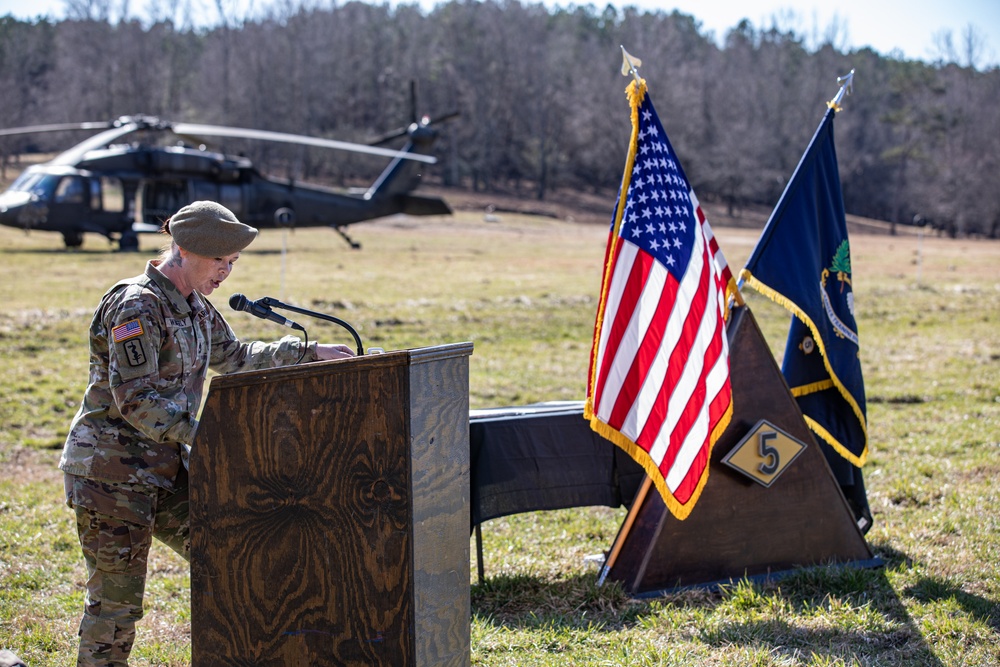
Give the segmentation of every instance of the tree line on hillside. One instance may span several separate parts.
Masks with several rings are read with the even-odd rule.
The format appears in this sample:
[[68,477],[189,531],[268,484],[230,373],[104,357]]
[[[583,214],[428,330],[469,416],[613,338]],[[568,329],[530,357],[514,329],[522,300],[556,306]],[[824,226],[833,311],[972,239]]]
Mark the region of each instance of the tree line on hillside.
[[[210,29],[175,22],[157,2],[149,19],[111,18],[112,0],[67,0],[67,19],[0,20],[0,127],[114,118],[142,112],[166,118],[362,141],[410,121],[410,84],[415,81],[420,114],[461,113],[442,127],[438,162],[428,176],[446,185],[545,198],[555,191],[604,192],[618,188],[630,129],[619,45],[623,45],[645,63],[641,70],[665,127],[700,198],[724,203],[735,213],[750,204],[774,206],[835,92],[837,76],[856,69],[855,88],[836,120],[837,147],[847,212],[903,224],[926,224],[950,234],[1000,237],[1000,69],[976,67],[984,45],[970,25],[959,57],[948,38],[939,61],[927,63],[837,46],[843,32],[835,25],[811,40],[775,19],[769,28],[743,21],[718,42],[690,15],[588,6],[553,8],[512,0],[450,1],[424,11],[417,5],[347,3],[318,8],[302,0],[289,0],[254,18],[226,14],[224,0],[215,0],[222,19]],[[347,183],[374,170],[363,158],[322,155],[316,150],[246,145],[240,150],[259,161],[281,163],[297,177]],[[6,138],[0,146],[6,152],[67,147],[69,137]]]

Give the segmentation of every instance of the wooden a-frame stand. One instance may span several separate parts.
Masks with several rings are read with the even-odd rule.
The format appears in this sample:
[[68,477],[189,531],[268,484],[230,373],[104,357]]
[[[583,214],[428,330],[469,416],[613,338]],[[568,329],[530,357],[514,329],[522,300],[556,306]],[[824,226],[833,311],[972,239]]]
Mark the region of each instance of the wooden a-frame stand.
[[[683,522],[672,515],[655,489],[639,494],[614,543],[605,573],[606,581],[618,581],[633,596],[653,595],[683,587],[713,585],[747,577],[774,576],[800,567],[838,563],[869,567],[879,565],[856,524],[853,514],[782,375],[748,307],[734,308],[728,328],[734,409],[731,423],[714,447],[706,486],[690,515]],[[768,487],[723,462],[763,419],[779,431],[804,445]]]

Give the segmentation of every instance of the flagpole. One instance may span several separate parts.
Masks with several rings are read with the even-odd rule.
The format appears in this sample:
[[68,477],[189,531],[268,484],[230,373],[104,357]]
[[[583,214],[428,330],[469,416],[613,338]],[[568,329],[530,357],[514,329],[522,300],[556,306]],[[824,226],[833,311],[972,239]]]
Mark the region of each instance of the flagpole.
[[601,587],[604,583],[622,548],[625,540],[629,534],[652,485],[652,478],[647,474],[643,483],[636,495],[619,532],[602,568],[596,586]]
[[[634,498],[632,504],[601,569],[596,586],[602,587],[616,561],[646,499],[653,484],[652,478],[647,474],[640,488]],[[635,82],[636,90],[643,84],[637,68],[641,65],[641,60],[628,53],[622,44],[621,47],[623,61],[621,72],[623,76],[632,76]]]
[[841,110],[840,103],[845,95],[850,93],[853,85],[854,68],[846,75],[838,77],[837,81],[840,86],[838,92],[832,100],[826,103],[828,108],[787,184],[786,188],[771,214],[760,238],[736,281],[737,289],[741,290],[745,282],[743,273],[754,264],[758,255],[763,251],[770,239],[772,228],[771,221],[779,218],[787,199],[790,195],[788,188],[797,182],[796,175],[812,157],[813,148],[825,125],[836,112]]
[[[662,130],[650,101],[645,97],[645,81],[637,74],[642,62],[628,53],[622,45],[621,75],[635,79],[626,88],[629,98],[633,126],[627,159],[606,258],[605,277],[595,331],[594,348],[585,414],[593,429],[625,450],[642,465],[646,475],[640,488],[635,494],[626,517],[599,572],[596,586],[602,586],[613,568],[655,485],[663,497],[666,508],[681,520],[687,517],[704,487],[708,474],[707,459],[697,467],[692,463],[668,464],[665,471],[660,469],[661,463],[653,459],[646,447],[639,444],[599,415],[593,403],[598,379],[598,365],[605,341],[602,337],[603,320],[614,269],[633,260],[627,259],[620,265],[616,263],[616,243],[624,213],[637,201],[645,203],[646,193],[632,200],[631,175],[646,171],[655,172],[662,177],[671,176],[677,185],[682,185],[692,207],[689,212],[697,228],[695,239],[706,261],[712,264],[714,272],[709,289],[720,299],[718,278],[725,278],[726,291],[733,292],[733,277],[701,208],[665,136],[659,139]],[[706,402],[699,407],[710,424],[703,447],[709,452],[720,434],[730,422],[732,408],[726,363],[726,377],[716,386],[703,383],[700,388],[726,399],[723,413],[712,415]],[[705,360],[726,358],[727,353],[724,341],[715,347],[718,320],[705,317],[690,330],[691,336],[707,338],[713,336],[709,351],[705,351]],[[635,159],[641,142],[643,151],[655,146],[654,150],[667,152],[673,159],[647,160],[646,166],[640,167]],[[631,246],[638,257],[637,264],[647,257],[661,263],[660,257],[652,254],[658,247],[655,235],[649,248],[644,246],[645,239]],[[678,500],[667,486],[665,476],[676,474],[683,476],[685,501]],[[688,271],[681,266],[682,277],[673,276],[682,291],[702,276],[701,271]],[[653,215],[652,208],[644,208],[644,218]],[[653,186],[655,200],[663,187]],[[639,183],[654,183],[651,174],[649,180],[642,179]],[[666,235],[666,223],[660,225],[660,230]],[[672,255],[667,258],[671,264],[677,263]],[[681,308],[690,308],[691,304],[682,302]],[[643,190],[644,184],[636,185],[637,192]],[[654,225],[650,224],[649,234],[653,234]],[[685,230],[683,223],[678,228]]]
[[[651,477],[647,474],[642,485],[637,493],[608,555],[601,569],[596,585],[602,587],[612,567],[615,563],[621,551],[624,542],[630,532],[647,495],[653,484]],[[623,76],[632,76],[635,82],[637,92],[642,84],[637,68],[641,65],[641,60],[632,56],[621,46],[623,61],[621,72]]]

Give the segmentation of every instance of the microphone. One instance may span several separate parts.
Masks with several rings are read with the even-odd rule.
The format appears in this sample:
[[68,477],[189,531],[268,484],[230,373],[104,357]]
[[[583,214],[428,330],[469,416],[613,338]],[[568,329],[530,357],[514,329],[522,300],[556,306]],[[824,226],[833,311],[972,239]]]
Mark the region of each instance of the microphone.
[[269,306],[250,300],[242,294],[237,293],[230,297],[229,304],[234,310],[247,312],[259,318],[268,320],[275,323],[305,332],[303,327],[295,322],[273,312]]

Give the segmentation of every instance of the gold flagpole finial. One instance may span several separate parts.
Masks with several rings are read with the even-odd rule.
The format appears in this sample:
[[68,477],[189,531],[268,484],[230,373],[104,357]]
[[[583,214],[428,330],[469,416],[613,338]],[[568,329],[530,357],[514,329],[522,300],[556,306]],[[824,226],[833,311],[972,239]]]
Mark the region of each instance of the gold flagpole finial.
[[621,46],[623,57],[623,62],[621,72],[623,76],[633,76],[636,82],[636,86],[640,86],[640,78],[637,69],[642,63],[640,59],[636,58],[627,52],[623,46]]
[[847,75],[838,77],[837,82],[841,86],[837,94],[832,100],[827,103],[827,107],[834,109],[837,113],[842,109],[840,104],[846,94],[851,94],[853,87],[853,78],[855,71],[853,68]]

